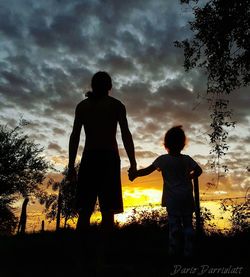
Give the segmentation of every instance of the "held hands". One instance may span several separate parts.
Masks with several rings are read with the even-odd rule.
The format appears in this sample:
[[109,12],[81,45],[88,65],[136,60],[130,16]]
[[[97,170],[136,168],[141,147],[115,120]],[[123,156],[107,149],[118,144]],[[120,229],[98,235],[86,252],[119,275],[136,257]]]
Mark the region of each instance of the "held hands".
[[137,177],[137,169],[135,168],[130,168],[128,171],[129,180],[132,181]]

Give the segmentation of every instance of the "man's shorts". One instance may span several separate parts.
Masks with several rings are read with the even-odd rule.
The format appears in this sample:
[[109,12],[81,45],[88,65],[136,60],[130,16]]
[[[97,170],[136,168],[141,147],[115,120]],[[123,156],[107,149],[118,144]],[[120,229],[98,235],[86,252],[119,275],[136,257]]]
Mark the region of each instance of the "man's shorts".
[[91,151],[84,151],[81,161],[80,167],[78,175],[78,182],[77,187],[76,200],[77,208],[80,209],[91,212],[93,211],[96,203],[97,197],[99,202],[101,212],[108,212],[119,213],[123,212],[123,205],[121,184],[120,171],[120,158],[118,152],[107,150],[93,150]]

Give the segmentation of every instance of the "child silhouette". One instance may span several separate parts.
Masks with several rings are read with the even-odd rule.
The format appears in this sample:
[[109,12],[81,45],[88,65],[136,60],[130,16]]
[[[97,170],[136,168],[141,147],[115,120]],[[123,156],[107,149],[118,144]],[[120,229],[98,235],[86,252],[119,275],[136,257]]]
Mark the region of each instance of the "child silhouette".
[[[161,171],[164,183],[163,187],[162,202],[162,206],[166,207],[168,213],[169,229],[169,254],[172,256],[180,255],[183,249],[184,256],[188,257],[192,256],[193,250],[193,238],[192,215],[194,211],[194,205],[192,179],[201,175],[202,169],[190,156],[181,154],[181,152],[185,146],[186,138],[185,134],[181,126],[177,126],[168,130],[165,136],[164,143],[166,149],[168,153],[160,156],[148,167],[133,172],[129,172],[129,178],[132,182],[136,177],[145,176],[151,173],[155,170]],[[183,234],[184,236],[184,245],[181,244]]]

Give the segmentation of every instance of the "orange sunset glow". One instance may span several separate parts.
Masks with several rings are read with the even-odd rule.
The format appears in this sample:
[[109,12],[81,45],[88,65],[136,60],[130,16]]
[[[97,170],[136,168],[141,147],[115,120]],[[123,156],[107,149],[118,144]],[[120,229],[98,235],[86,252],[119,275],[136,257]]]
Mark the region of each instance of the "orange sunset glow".
[[250,0],[227,1],[223,0],[72,0],[68,1],[58,0],[43,1],[31,0],[0,0],[0,277],[55,277],[59,276],[88,277],[182,277],[186,276],[205,277],[250,276],[249,257],[250,166],[249,162],[250,144]]
[[[128,179],[126,168],[122,172],[122,183],[124,207],[124,213],[116,215],[116,221],[120,224],[126,223],[133,212],[133,208],[147,210],[154,208],[160,208],[161,204],[162,190],[163,181],[162,180],[161,173],[156,171],[152,174],[148,176],[139,178],[132,182]],[[244,192],[224,191],[228,186],[227,182],[231,182],[231,178],[223,180],[225,183],[219,184],[220,191],[217,187],[208,188],[206,184],[207,181],[212,179],[212,176],[209,177],[204,174],[200,179],[200,187],[201,207],[207,208],[214,216],[211,222],[215,224],[216,228],[223,230],[227,230],[232,226],[229,220],[231,215],[230,211],[225,212],[221,208],[221,200],[235,197],[240,198],[236,201],[244,201]],[[55,230],[55,221],[49,222],[49,221],[43,211],[43,207],[37,203],[34,202],[28,205],[28,218],[27,231],[29,232],[40,231],[42,220],[45,220],[45,228],[48,230]],[[95,212],[91,218],[91,222],[96,223],[101,223],[101,216],[100,212]],[[50,175],[55,181],[59,181],[63,178],[57,174]],[[73,221],[69,220],[68,225],[75,228],[77,220],[77,217]],[[19,214],[22,203],[21,200],[17,205],[17,215]],[[61,224],[63,227],[63,218]]]

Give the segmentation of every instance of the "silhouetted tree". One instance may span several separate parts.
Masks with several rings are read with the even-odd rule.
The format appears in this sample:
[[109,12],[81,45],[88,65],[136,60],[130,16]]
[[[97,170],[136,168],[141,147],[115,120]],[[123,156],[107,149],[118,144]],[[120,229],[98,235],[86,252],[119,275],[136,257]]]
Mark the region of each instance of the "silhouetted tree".
[[[66,227],[69,219],[74,220],[78,215],[78,214],[75,208],[75,201],[76,183],[71,183],[67,181],[66,176],[67,169],[66,167],[62,173],[63,177],[62,182],[51,182],[50,185],[56,193],[49,196],[51,197],[45,197],[45,205],[46,209],[45,210],[47,218],[51,220],[56,220],[56,229],[58,230],[60,226],[61,219],[64,219],[64,228]],[[76,168],[78,172],[79,165],[77,165]]]
[[43,149],[29,139],[27,135],[24,134],[22,130],[23,124],[20,123],[16,128],[11,129],[6,126],[0,125],[0,207],[1,211],[0,224],[0,232],[11,233],[16,228],[17,221],[12,204],[21,197],[26,197],[30,195],[36,195],[38,198],[41,192],[40,186],[45,178],[46,171],[50,168],[50,164],[45,159],[42,155]]
[[193,68],[198,67],[204,69],[207,75],[207,90],[211,112],[211,125],[210,141],[212,145],[211,153],[214,153],[218,159],[224,155],[228,149],[227,140],[228,135],[227,128],[234,127],[235,123],[231,121],[232,112],[229,108],[227,97],[232,91],[238,88],[249,85],[250,81],[250,0],[239,0],[235,1],[221,0],[210,0],[206,1],[192,0],[179,0],[183,4],[185,3],[191,6],[194,16],[194,20],[189,22],[191,31],[193,32],[193,37],[179,42],[174,42],[176,46],[184,49],[184,66],[187,71]]
[[5,235],[6,235],[10,234],[14,232],[18,221],[16,216],[15,216],[13,207],[12,206],[15,200],[15,197],[6,195],[6,196],[3,197],[1,194],[0,199],[0,234]]

